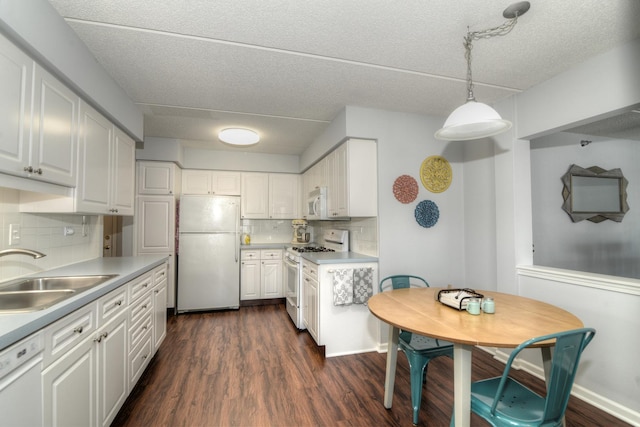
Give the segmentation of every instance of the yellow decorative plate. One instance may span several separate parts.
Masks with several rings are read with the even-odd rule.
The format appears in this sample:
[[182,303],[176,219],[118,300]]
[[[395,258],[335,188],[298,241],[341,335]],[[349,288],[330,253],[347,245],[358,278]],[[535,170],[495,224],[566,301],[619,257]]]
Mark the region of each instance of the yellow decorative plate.
[[445,191],[451,183],[452,179],[452,170],[448,161],[443,156],[430,156],[423,161],[420,171],[420,176],[424,187],[428,190],[434,193],[439,193]]

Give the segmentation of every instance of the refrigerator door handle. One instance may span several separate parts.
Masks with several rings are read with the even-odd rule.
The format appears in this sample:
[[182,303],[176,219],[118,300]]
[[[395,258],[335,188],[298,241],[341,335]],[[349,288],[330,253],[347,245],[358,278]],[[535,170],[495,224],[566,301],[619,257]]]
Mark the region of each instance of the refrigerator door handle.
[[236,233],[235,240],[235,262],[238,263],[239,257],[239,248],[240,242],[239,227],[239,218],[240,216],[238,211],[238,207],[237,202],[235,205],[234,203],[235,209],[235,213],[236,225],[235,229]]

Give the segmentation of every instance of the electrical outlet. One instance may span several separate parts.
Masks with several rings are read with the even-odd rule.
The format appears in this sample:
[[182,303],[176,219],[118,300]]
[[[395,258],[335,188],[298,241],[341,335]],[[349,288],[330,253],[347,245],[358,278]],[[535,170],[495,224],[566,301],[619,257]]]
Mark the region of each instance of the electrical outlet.
[[19,245],[21,241],[21,232],[20,225],[18,224],[10,224],[9,227],[9,245],[11,246],[15,245]]

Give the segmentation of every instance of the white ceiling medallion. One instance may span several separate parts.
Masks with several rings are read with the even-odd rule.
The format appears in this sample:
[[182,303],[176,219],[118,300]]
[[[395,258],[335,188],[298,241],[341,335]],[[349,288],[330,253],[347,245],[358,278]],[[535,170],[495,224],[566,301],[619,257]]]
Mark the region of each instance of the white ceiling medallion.
[[468,32],[464,38],[465,56],[467,63],[467,99],[466,103],[454,110],[445,121],[444,126],[435,133],[436,138],[442,140],[457,141],[478,139],[499,134],[508,130],[512,127],[512,123],[503,119],[494,109],[487,105],[476,101],[473,92],[473,84],[471,68],[471,59],[472,41],[497,36],[503,36],[509,33],[517,23],[517,19],[529,10],[530,2],[524,1],[510,5],[503,12],[503,16],[509,20],[500,26],[481,31]]
[[239,128],[228,128],[219,132],[218,137],[221,141],[233,145],[237,145],[244,146],[256,144],[260,139],[259,135],[256,132],[249,129]]

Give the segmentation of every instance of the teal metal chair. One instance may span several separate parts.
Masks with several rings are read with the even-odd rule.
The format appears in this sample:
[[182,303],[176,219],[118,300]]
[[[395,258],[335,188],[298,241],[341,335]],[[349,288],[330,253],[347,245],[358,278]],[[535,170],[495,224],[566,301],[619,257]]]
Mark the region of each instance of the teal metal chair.
[[[495,427],[508,426],[512,427],[521,426],[531,427],[538,426],[559,427],[563,425],[564,415],[582,352],[593,338],[596,331],[590,327],[552,334],[531,339],[521,344],[511,353],[501,377],[483,380],[473,383],[471,389],[471,410]],[[550,377],[548,381],[546,397],[542,397],[512,378],[508,376],[512,363],[520,351],[536,343],[551,339],[556,339],[553,355]],[[452,415],[451,426],[454,427],[454,419]]]
[[[427,368],[430,360],[436,357],[443,356],[453,357],[453,346],[451,343],[411,333],[411,332],[401,330],[399,334],[399,347],[407,356],[410,367],[411,395],[413,414],[413,424],[417,426],[422,394],[422,388],[426,381]],[[380,283],[380,292],[392,289],[400,289],[412,287],[429,287],[428,283],[421,277],[409,275],[394,275],[382,279]]]

